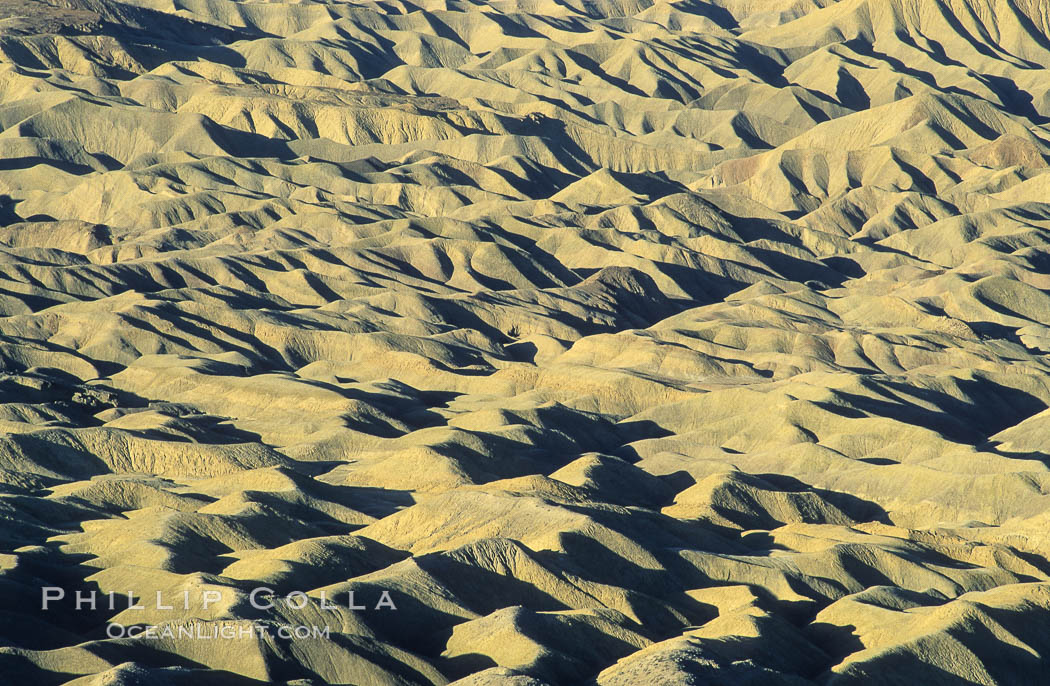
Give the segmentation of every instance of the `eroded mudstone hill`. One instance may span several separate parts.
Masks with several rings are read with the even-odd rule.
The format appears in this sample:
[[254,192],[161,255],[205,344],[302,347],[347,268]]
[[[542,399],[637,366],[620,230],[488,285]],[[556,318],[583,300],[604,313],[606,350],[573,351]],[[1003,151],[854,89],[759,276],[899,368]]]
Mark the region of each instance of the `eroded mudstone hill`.
[[[1050,4],[1037,0],[558,0],[319,2],[1,0],[0,38],[0,682],[41,686],[303,684],[516,686],[988,684],[1041,683],[1050,651],[1050,173]],[[329,636],[111,637],[108,626],[328,626]],[[258,607],[251,592],[306,592],[309,602]],[[41,611],[42,586],[65,588],[68,597]],[[104,604],[109,591],[144,602],[145,610]],[[100,594],[95,612],[73,606],[75,592]]]

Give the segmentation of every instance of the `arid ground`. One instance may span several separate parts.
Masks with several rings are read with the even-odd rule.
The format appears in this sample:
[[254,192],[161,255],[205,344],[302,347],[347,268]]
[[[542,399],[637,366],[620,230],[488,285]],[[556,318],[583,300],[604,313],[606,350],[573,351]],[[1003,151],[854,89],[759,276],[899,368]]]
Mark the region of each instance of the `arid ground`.
[[1030,685],[1050,682],[1050,9],[1047,0],[271,0],[0,0],[0,685],[237,686],[244,684],[534,686]]

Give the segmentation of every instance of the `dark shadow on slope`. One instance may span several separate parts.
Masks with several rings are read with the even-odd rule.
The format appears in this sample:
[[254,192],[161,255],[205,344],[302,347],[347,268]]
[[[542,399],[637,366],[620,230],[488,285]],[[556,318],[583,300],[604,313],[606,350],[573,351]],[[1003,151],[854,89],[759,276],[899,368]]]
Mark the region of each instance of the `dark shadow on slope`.
[[23,218],[18,215],[14,210],[16,201],[9,195],[0,195],[0,227],[5,227],[23,221]]
[[791,281],[802,283],[810,281],[818,281],[831,287],[839,287],[846,279],[845,275],[827,266],[819,260],[803,260],[779,251],[749,245],[746,249],[777,275]]
[[[627,444],[645,440],[673,436],[674,432],[664,428],[652,420],[631,420],[619,422],[615,426],[624,444],[624,448],[628,448]],[[632,458],[628,462],[637,462],[641,458],[631,449]]]
[[1020,89],[1014,81],[1005,77],[988,74],[979,75],[976,77],[981,80],[999,97],[1000,101],[1009,113],[1023,117],[1038,125],[1050,123],[1050,118],[1038,112],[1034,105],[1034,99],[1031,94]]
[[628,94],[646,98],[646,94],[636,87],[624,80],[607,73],[598,62],[579,51],[570,51],[572,58],[579,66],[587,71],[597,78]]
[[505,125],[509,135],[535,137],[544,140],[550,147],[551,151],[568,173],[581,177],[590,174],[597,166],[593,159],[568,133],[564,122],[539,113],[534,113],[522,120],[506,120]]
[[[953,622],[944,628],[945,639],[962,643],[960,650],[972,653],[993,681],[975,681],[944,667],[952,664],[951,655],[942,653],[927,654],[918,648],[877,652],[865,661],[852,663],[846,673],[857,683],[867,683],[877,680],[887,683],[911,683],[935,686],[976,686],[982,683],[1011,684],[1039,684],[1045,681],[1046,667],[1043,657],[1050,648],[1045,617],[1033,609],[1018,611],[981,606],[981,612],[996,628],[995,633],[978,617],[965,622]],[[1024,643],[1018,645],[1001,638],[1000,631],[1008,632]],[[959,666],[960,671],[968,671],[968,667]]]
[[[81,642],[98,629],[114,612],[107,609],[108,599],[100,604],[95,612],[85,606],[78,611],[75,606],[75,595],[78,590],[86,593],[97,589],[97,585],[85,580],[98,572],[98,566],[85,564],[94,558],[88,554],[74,554],[62,552],[56,544],[41,540],[32,548],[20,552],[18,566],[6,571],[0,582],[0,606],[3,612],[24,618],[29,617],[58,629],[54,635],[40,633],[34,627],[15,625],[0,629],[0,636],[7,630],[13,634],[14,642],[5,644],[40,649],[49,649],[67,645],[68,634],[76,635]],[[60,587],[66,591],[64,599],[49,602],[47,611],[42,610],[42,590],[44,586]],[[118,611],[127,606],[127,595],[117,595],[115,602]]]
[[[67,161],[38,156],[0,159],[0,171],[7,171],[25,169],[30,169],[39,165],[47,165],[71,175],[81,175],[93,173],[95,169],[89,166]],[[0,225],[5,225],[2,211],[0,211]],[[2,205],[2,199],[0,199],[0,205]]]
[[766,473],[754,475],[783,492],[811,492],[859,522],[878,522],[886,524],[892,523],[888,513],[879,505],[872,501],[863,499],[848,493],[814,487],[796,478],[781,474]]
[[712,3],[699,0],[680,0],[672,5],[676,11],[704,17],[727,31],[739,31],[739,25],[736,19],[727,9]]
[[838,82],[836,92],[836,97],[843,106],[856,111],[870,110],[871,100],[861,83],[846,69],[840,68],[838,72]]
[[530,160],[522,158],[521,163],[528,167],[525,178],[517,176],[509,171],[496,166],[489,166],[488,169],[502,177],[510,186],[530,199],[540,199],[547,198],[578,179],[570,174],[548,167],[540,165]]
[[[953,441],[976,446],[987,438],[1047,408],[1046,403],[1038,397],[1021,390],[998,384],[988,379],[978,378],[973,380],[959,379],[954,381],[968,400],[963,401],[945,393],[888,380],[880,382],[873,391],[892,394],[893,399],[871,397],[842,391],[835,391],[836,397],[845,401],[851,408],[873,415],[932,430]],[[842,408],[836,404],[826,402],[822,407],[831,412],[842,414]],[[912,398],[934,407],[920,407],[908,398]]]
[[861,265],[851,258],[843,256],[831,256],[820,259],[828,267],[844,277],[843,281],[850,279],[855,279],[863,277],[866,273]]
[[216,144],[233,157],[251,158],[256,157],[271,157],[281,159],[294,159],[300,155],[290,148],[287,141],[275,139],[254,133],[223,126],[206,117],[202,123],[205,130]]

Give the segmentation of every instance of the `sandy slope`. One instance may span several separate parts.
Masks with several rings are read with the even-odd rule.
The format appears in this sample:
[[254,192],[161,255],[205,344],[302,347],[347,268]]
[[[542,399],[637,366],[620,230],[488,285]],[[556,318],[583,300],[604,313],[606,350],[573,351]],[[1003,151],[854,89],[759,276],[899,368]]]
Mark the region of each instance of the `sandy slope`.
[[[569,684],[1032,684],[1045,682],[1050,640],[1050,173],[1050,5],[1040,0],[560,0],[315,2],[0,0],[0,682],[49,686],[279,683],[512,685]],[[107,639],[107,623],[330,625],[330,638]],[[40,586],[124,593],[149,601],[145,610],[40,608]],[[250,590],[308,591],[305,607],[252,608]],[[371,609],[322,608],[320,598],[352,592]],[[192,591],[192,607],[161,611],[151,600]],[[399,609],[371,608],[386,590]],[[223,597],[206,608],[195,600],[206,590]]]

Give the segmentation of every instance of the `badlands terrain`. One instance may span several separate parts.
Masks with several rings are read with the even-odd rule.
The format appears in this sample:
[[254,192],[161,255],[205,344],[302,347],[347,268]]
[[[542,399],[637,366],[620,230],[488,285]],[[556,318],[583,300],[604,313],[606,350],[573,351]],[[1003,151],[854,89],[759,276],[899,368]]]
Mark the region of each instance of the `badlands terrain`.
[[[298,684],[516,686],[1042,684],[1050,652],[1050,128],[1050,4],[1042,0],[272,0],[0,0],[0,684],[96,686]],[[255,627],[328,627],[327,636],[244,631]],[[66,596],[42,610],[42,588]],[[237,637],[200,638],[228,626]]]

